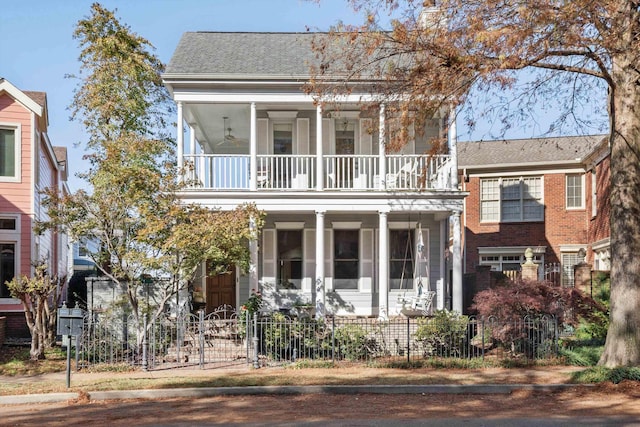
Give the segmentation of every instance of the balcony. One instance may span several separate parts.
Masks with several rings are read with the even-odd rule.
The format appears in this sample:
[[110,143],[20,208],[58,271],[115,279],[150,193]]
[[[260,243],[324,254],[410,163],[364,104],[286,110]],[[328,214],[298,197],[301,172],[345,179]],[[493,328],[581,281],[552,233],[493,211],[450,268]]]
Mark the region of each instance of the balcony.
[[250,155],[242,154],[185,154],[184,158],[185,174],[184,179],[190,191],[206,190],[211,191],[249,191],[253,188],[257,191],[414,191],[451,189],[452,160],[449,155],[388,155],[384,157],[384,165],[381,169],[381,158],[376,155],[323,155],[321,163],[322,173],[318,174],[318,158],[314,155],[257,155],[255,181],[252,187]]

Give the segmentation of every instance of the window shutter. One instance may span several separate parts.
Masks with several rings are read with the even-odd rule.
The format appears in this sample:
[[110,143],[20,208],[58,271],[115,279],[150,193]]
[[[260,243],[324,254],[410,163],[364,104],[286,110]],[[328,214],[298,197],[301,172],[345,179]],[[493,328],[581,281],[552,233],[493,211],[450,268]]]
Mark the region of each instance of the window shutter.
[[325,288],[327,291],[333,289],[333,258],[334,260],[333,251],[333,229],[325,229],[324,249],[325,267]]
[[296,154],[303,155],[309,155],[309,118],[299,118],[296,120],[297,124],[297,150]]
[[316,273],[315,264],[315,229],[304,229],[304,264],[302,284],[302,288],[303,292],[312,292],[314,282]]
[[263,239],[262,246],[263,261],[262,270],[262,282],[271,284],[275,290],[276,274],[276,229],[264,229],[262,232]]
[[333,120],[328,118],[322,118],[322,126],[323,142],[322,140],[323,152],[325,154],[335,154],[335,144],[334,142],[335,136],[333,133],[334,131]]
[[373,138],[369,131],[372,125],[372,119],[359,119],[359,137],[360,143],[359,154],[366,155],[372,155],[372,146]]
[[374,229],[362,229],[360,233],[360,281],[359,290],[365,292],[372,292],[374,273]]
[[258,118],[257,121],[256,133],[257,141],[257,154],[271,154],[273,148],[269,146],[269,120],[265,118]]

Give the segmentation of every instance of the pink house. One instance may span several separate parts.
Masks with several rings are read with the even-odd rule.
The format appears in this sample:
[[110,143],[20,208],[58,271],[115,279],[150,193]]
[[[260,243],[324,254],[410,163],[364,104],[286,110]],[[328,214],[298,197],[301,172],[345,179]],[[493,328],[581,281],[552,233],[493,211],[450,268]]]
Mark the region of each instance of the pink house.
[[46,261],[50,274],[65,277],[68,270],[68,242],[65,234],[49,231],[37,236],[33,231],[34,221],[47,219],[47,211],[42,207],[40,191],[52,187],[61,192],[67,192],[67,158],[66,147],[53,147],[47,134],[48,118],[46,92],[21,91],[5,79],[0,78],[0,317],[7,317],[7,336],[28,336],[21,302],[11,297],[5,282],[20,274],[32,275],[34,262]]

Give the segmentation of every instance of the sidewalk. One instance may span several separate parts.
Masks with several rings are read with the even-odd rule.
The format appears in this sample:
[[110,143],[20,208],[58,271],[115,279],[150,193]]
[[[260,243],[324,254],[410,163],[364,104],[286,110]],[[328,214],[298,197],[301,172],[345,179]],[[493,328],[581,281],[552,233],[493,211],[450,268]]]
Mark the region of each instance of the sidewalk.
[[[126,399],[157,399],[181,397],[206,397],[226,395],[307,394],[323,393],[340,394],[370,393],[377,394],[462,394],[508,394],[517,390],[548,391],[577,387],[569,382],[571,374],[582,369],[575,367],[548,367],[525,369],[492,368],[467,370],[457,369],[429,369],[411,371],[371,368],[302,369],[294,371],[281,368],[265,368],[257,370],[244,366],[230,368],[210,369],[192,369],[181,368],[151,371],[115,372],[80,372],[71,374],[71,385],[74,391],[0,396],[0,405],[67,401],[77,399],[103,400]],[[256,379],[266,378],[276,382],[280,375],[298,379],[298,385],[258,385],[219,387],[196,387],[180,386],[199,381],[205,382],[226,377],[250,377]],[[0,381],[5,384],[57,384],[60,390],[66,382],[66,372],[60,372],[29,377],[1,377]],[[123,390],[105,390],[109,382],[117,378],[129,380],[162,381],[158,388]],[[371,379],[371,383],[351,385],[355,378]],[[395,376],[412,379],[411,384],[398,384]],[[340,384],[342,378],[345,384]]]

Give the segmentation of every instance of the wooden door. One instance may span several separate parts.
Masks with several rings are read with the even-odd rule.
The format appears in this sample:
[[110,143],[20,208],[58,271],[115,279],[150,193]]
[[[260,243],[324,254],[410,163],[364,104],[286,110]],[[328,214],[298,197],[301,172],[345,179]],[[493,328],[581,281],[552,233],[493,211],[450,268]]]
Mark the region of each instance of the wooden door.
[[222,305],[229,305],[235,309],[236,307],[236,280],[235,267],[232,267],[229,272],[213,276],[207,276],[206,283],[206,314],[210,313]]

